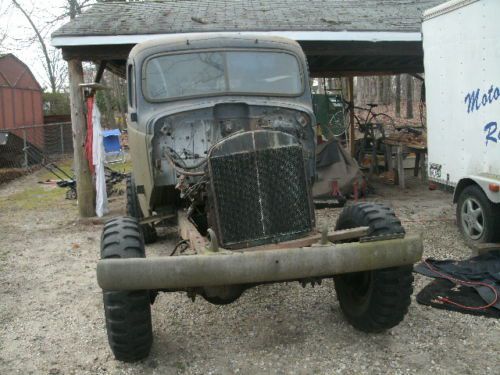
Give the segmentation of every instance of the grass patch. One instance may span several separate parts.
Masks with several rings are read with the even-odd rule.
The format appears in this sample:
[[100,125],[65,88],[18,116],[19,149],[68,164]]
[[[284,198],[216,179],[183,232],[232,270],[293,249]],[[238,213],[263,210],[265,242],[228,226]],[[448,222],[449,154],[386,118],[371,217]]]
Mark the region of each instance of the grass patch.
[[24,190],[5,197],[0,197],[0,209],[16,209],[31,210],[43,208],[48,208],[56,206],[60,209],[62,204],[67,205],[70,201],[66,200],[65,197],[66,189],[55,186],[49,186],[39,185],[37,186],[29,187]]
[[[0,210],[30,210],[56,208],[59,209],[76,209],[77,205],[76,200],[69,200],[65,199],[67,188],[60,188],[54,185],[38,184],[31,182],[29,185],[23,186],[23,190],[7,196],[0,196]],[[130,161],[125,162],[109,164],[110,168],[118,172],[127,173],[132,170],[132,165]],[[69,175],[73,176],[74,174],[72,169],[73,159],[64,159],[56,162],[56,165]],[[45,168],[36,172],[36,181],[58,180],[58,178]],[[60,175],[62,173],[55,171]]]

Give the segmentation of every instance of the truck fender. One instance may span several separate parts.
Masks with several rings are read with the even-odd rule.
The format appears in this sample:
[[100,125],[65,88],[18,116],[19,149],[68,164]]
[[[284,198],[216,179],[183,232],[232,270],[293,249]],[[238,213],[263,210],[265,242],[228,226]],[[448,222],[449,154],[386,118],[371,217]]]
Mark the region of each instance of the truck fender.
[[500,203],[500,192],[494,192],[490,190],[490,184],[495,184],[500,185],[500,175],[484,174],[480,174],[478,175],[474,175],[463,178],[459,181],[454,190],[453,203],[457,203],[460,195],[465,188],[471,185],[478,185],[483,191],[488,198],[492,203]]

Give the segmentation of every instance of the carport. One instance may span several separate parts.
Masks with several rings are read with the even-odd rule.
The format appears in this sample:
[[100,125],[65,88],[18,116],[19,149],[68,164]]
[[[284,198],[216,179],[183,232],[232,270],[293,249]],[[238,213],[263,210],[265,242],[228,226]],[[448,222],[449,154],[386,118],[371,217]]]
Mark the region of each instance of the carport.
[[444,2],[441,0],[422,0],[417,2],[405,0],[312,0],[308,1],[288,0],[252,0],[228,2],[224,0],[196,1],[168,1],[99,3],[52,34],[52,45],[62,49],[64,59],[68,61],[70,82],[74,146],[80,216],[94,216],[93,191],[89,169],[83,154],[85,135],[85,123],[82,91],[79,85],[83,83],[82,62],[93,62],[98,66],[95,82],[99,82],[105,68],[125,78],[126,58],[134,45],[140,42],[160,37],[177,37],[180,33],[187,38],[200,33],[238,33],[246,35],[266,34],[287,37],[298,41],[307,54],[311,77],[350,77],[349,94],[352,99],[352,77],[362,75],[417,73],[423,72],[423,53],[420,26],[423,11]]

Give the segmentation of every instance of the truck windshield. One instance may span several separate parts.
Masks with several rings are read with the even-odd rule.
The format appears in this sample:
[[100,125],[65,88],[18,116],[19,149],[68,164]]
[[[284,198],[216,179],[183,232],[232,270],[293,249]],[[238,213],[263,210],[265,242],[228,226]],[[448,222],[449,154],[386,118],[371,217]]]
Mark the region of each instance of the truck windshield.
[[296,57],[291,54],[282,52],[250,51],[215,51],[212,52],[188,53],[176,55],[165,55],[152,58],[147,63],[145,70],[145,93],[148,99],[159,100],[191,96],[200,96],[209,94],[228,93],[286,95],[299,95],[302,91],[302,84],[301,71]]

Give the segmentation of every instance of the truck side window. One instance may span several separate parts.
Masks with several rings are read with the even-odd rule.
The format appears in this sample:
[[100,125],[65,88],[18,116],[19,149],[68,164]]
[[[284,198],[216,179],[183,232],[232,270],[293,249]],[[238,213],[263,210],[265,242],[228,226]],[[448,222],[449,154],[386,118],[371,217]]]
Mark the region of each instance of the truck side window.
[[132,64],[131,63],[128,67],[128,75],[127,73],[128,79],[128,90],[129,106],[133,108],[135,108],[136,102],[135,83],[135,79],[134,68]]

